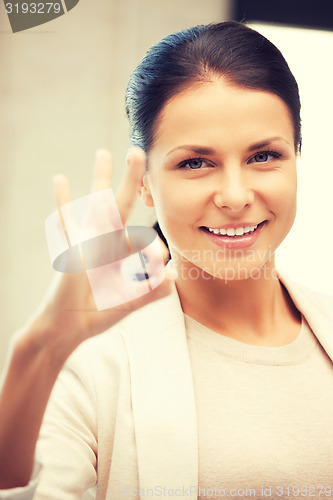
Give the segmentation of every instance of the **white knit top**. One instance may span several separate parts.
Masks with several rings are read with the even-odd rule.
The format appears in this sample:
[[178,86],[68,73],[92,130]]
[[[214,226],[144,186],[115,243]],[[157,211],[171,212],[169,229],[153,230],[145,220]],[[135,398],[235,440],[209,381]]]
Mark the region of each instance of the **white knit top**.
[[185,322],[193,374],[197,410],[199,445],[199,499],[232,498],[316,498],[320,499],[333,497],[333,364],[317,340],[304,318],[298,337],[290,344],[279,347],[249,345],[214,332],[185,314]]

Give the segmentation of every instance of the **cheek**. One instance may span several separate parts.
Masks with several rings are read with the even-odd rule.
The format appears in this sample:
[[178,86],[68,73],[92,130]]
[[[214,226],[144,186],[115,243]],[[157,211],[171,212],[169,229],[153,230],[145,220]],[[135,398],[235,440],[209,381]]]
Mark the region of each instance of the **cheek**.
[[157,216],[162,223],[167,224],[181,224],[181,221],[186,222],[194,221],[202,212],[203,197],[191,183],[183,183],[169,182],[166,180],[155,187],[153,194]]
[[296,214],[297,196],[297,183],[295,175],[288,175],[279,179],[277,178],[272,188],[267,194],[268,201],[270,209],[281,224],[289,226],[293,223]]

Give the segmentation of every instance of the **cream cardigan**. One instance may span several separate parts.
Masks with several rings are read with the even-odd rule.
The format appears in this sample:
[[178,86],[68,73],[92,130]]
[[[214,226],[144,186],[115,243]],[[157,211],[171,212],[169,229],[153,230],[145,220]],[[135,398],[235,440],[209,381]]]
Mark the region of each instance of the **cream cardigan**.
[[[155,496],[196,500],[198,479],[198,458],[196,416],[192,376],[182,310],[176,288],[174,285],[171,294],[135,312],[107,332],[83,343],[70,357],[55,386],[46,414],[38,447],[43,467],[42,473],[25,488],[0,492],[0,498],[25,499],[79,500],[84,491],[97,481],[97,499],[148,498]],[[279,274],[295,304],[305,317],[329,357],[333,360],[333,297],[310,291]],[[39,482],[35,496],[32,491]]]

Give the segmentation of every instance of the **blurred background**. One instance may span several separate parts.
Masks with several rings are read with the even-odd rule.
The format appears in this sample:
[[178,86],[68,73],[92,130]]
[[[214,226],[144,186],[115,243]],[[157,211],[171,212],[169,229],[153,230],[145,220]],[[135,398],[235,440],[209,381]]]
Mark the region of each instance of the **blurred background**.
[[[278,265],[293,278],[314,289],[330,293],[333,276],[331,220],[332,208],[333,157],[331,147],[333,106],[331,96],[333,85],[333,3],[329,0],[302,0],[271,2],[263,0],[101,0],[82,0],[68,13],[48,23],[22,32],[12,33],[4,5],[0,0],[0,165],[1,172],[0,193],[0,306],[1,322],[0,345],[0,372],[2,367],[11,334],[22,325],[39,303],[51,279],[53,272],[46,245],[44,226],[45,219],[54,209],[52,185],[52,176],[63,172],[70,180],[73,199],[89,194],[94,151],[101,147],[110,149],[114,157],[113,187],[119,183],[129,142],[127,121],[124,106],[124,95],[129,76],[150,46],[168,33],[198,24],[236,19],[245,21],[269,38],[282,50],[299,83],[303,108],[303,153],[299,165],[299,212],[294,228],[278,254]],[[128,224],[153,224],[155,220],[153,211],[139,201]]]

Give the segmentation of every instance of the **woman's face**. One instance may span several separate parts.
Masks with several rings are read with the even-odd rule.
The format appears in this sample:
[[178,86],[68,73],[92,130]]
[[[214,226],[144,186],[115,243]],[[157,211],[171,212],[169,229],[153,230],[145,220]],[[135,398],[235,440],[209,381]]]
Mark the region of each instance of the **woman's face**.
[[155,206],[159,224],[169,243],[172,256],[179,271],[193,265],[203,271],[202,277],[207,274],[226,280],[253,277],[265,266],[274,264],[274,252],[292,227],[296,211],[296,158],[293,126],[287,106],[280,98],[271,93],[240,88],[219,80],[191,87],[172,98],[165,106],[158,120],[156,140],[149,154],[149,170],[144,179],[143,199],[146,203]]

